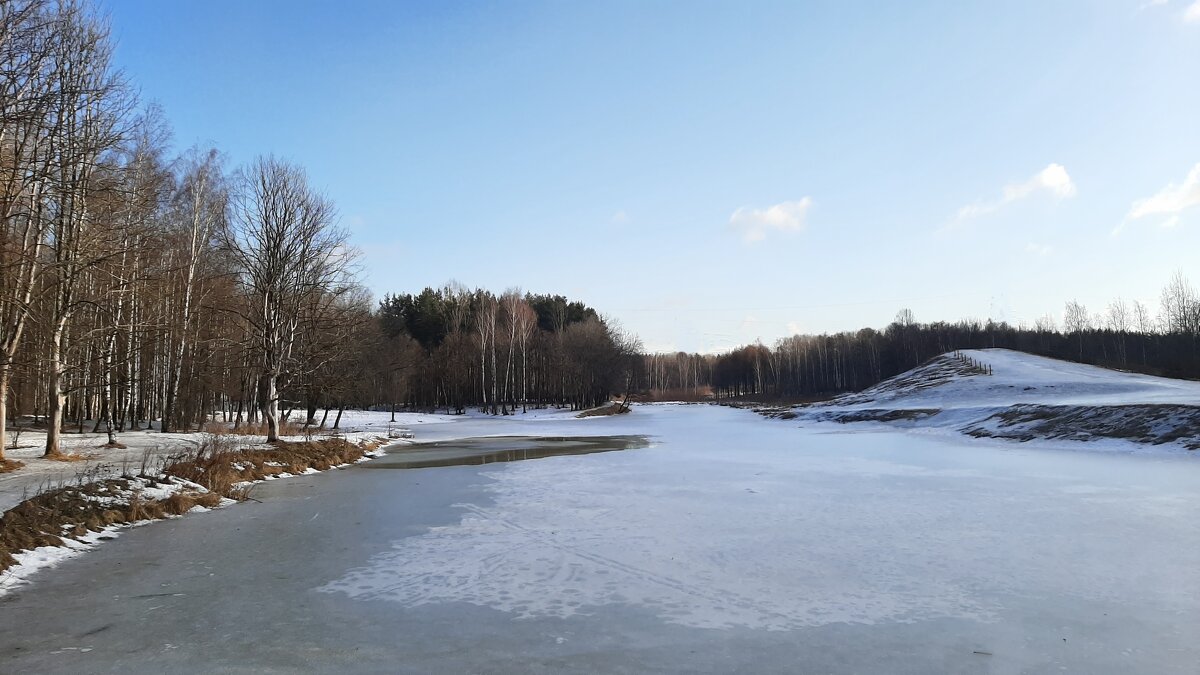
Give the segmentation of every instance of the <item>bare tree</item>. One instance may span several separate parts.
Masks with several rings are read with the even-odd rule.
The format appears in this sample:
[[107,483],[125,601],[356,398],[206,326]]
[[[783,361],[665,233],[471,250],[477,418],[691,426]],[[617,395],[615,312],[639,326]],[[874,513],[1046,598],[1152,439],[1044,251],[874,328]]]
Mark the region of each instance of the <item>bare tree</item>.
[[47,320],[50,347],[47,366],[49,404],[45,456],[59,455],[65,400],[71,384],[65,379],[68,320],[86,303],[79,295],[88,271],[105,259],[106,253],[98,253],[93,246],[106,223],[99,222],[90,206],[99,186],[93,184],[100,169],[102,157],[121,140],[121,123],[129,107],[123,80],[111,67],[111,49],[107,26],[86,11],[77,1],[60,1],[54,23],[57,35],[53,58],[58,62],[58,84],[51,97],[51,131],[52,160],[49,238],[47,242],[52,299]]
[[1128,306],[1123,299],[1119,298],[1109,304],[1107,311],[1107,326],[1115,334],[1118,356],[1123,366],[1127,362],[1126,345],[1126,335],[1130,326],[1130,314]]
[[205,269],[207,260],[213,253],[212,238],[225,229],[228,207],[228,196],[220,156],[215,150],[201,151],[192,150],[186,161],[187,165],[176,193],[171,216],[171,224],[180,259],[177,265],[177,288],[173,290],[177,298],[168,334],[171,346],[168,356],[162,430],[171,432],[177,417],[176,404],[184,358],[194,339],[196,314],[201,304],[199,277]]
[[1082,359],[1083,355],[1083,345],[1084,333],[1088,330],[1090,322],[1088,313],[1085,306],[1073,300],[1066,303],[1064,314],[1064,325],[1067,332],[1078,336],[1079,344],[1079,358]]
[[489,409],[488,383],[489,379],[488,375],[489,355],[491,368],[490,375],[492,394],[490,398],[490,409],[493,415],[497,413],[496,372],[496,359],[495,338],[498,324],[499,304],[494,296],[487,292],[479,292],[478,296],[475,320],[477,335],[480,351],[480,376],[482,403],[485,410]]
[[279,379],[290,362],[302,314],[303,302],[314,293],[328,292],[348,282],[352,258],[344,231],[336,227],[333,204],[310,186],[304,169],[273,157],[263,157],[243,168],[237,175],[230,226],[224,233],[224,249],[236,264],[238,281],[248,301],[243,315],[250,329],[249,344],[258,357],[258,402],[267,427],[267,441],[279,439]]
[[537,329],[537,317],[536,313],[525,300],[521,299],[511,310],[511,318],[515,339],[519,346],[521,358],[521,400],[522,412],[527,412],[528,396],[528,362],[529,344]]
[[1200,334],[1200,297],[1181,271],[1176,271],[1162,292],[1161,305],[1164,329],[1168,333],[1185,334],[1195,336]]
[[42,197],[50,177],[49,129],[51,124],[51,96],[55,90],[57,65],[52,56],[55,35],[47,1],[32,0],[25,2],[0,2],[0,461],[4,453],[9,390],[16,357],[29,320],[34,291],[42,268],[41,254],[47,219],[42,208]]

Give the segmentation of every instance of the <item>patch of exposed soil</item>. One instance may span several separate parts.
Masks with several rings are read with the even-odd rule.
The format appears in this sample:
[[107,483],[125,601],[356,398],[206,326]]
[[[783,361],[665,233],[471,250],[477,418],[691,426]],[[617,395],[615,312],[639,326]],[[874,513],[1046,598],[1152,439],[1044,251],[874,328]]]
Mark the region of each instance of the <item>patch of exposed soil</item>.
[[971,360],[950,353],[936,357],[918,367],[859,392],[845,395],[834,400],[835,405],[856,405],[915,393],[967,377],[984,376],[989,373]]
[[840,423],[869,422],[884,422],[915,421],[929,418],[942,411],[935,409],[861,409],[859,410],[828,412],[819,413],[814,417],[821,421],[832,421]]
[[1041,438],[1090,441],[1106,438],[1114,438],[1155,445],[1178,442],[1190,450],[1200,450],[1200,407],[1174,404],[1142,404],[1138,405],[1092,406],[1017,405],[993,415],[964,429],[964,433],[976,437],[1004,438],[1020,441],[1027,441]]

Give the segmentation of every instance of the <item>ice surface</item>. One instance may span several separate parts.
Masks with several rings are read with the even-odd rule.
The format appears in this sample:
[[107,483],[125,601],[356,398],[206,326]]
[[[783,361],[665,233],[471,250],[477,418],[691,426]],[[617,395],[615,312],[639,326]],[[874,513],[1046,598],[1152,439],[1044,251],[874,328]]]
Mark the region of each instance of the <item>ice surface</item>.
[[[1196,613],[1200,537],[1188,521],[1200,515],[1200,486],[1172,478],[1164,484],[1150,478],[1167,466],[1099,463],[1096,458],[1051,451],[1004,452],[965,438],[957,443],[906,433],[819,433],[747,416],[751,421],[711,407],[638,407],[643,423],[659,432],[661,445],[654,450],[523,462],[486,472],[491,504],[458,504],[461,522],[400,540],[366,564],[324,584],[320,589],[362,600],[387,600],[409,607],[462,601],[511,613],[516,617],[571,617],[607,605],[639,605],[666,621],[690,627],[790,630],[833,623],[911,622],[941,618],[987,622],[1000,620],[1009,599],[1067,594],[1076,599],[1149,603],[1168,611]],[[1145,564],[1174,576],[1174,584],[1145,583]],[[1200,467],[1180,459],[1177,469],[1194,478]]]

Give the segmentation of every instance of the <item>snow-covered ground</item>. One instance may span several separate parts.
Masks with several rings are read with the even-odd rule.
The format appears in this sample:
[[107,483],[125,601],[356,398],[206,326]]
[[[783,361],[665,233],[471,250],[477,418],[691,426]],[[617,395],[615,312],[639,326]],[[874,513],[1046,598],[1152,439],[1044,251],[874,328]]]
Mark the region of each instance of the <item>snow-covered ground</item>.
[[1193,454],[1200,445],[1200,382],[1148,376],[1057,360],[1004,349],[988,349],[941,355],[921,366],[861,392],[844,395],[825,403],[792,410],[806,426],[824,422],[881,424],[918,433],[969,434],[977,437],[1039,442],[1039,446],[1085,450]]
[[1019,404],[1090,405],[1171,404],[1200,405],[1200,382],[1157,377],[1113,370],[1043,357],[1005,349],[963,350],[962,355],[992,369],[990,375],[979,375],[952,377],[934,386],[920,387],[922,377],[934,364],[915,369],[898,377],[899,383],[889,382],[833,402],[838,406],[849,408],[933,408],[946,409],[998,407]]
[[[117,440],[126,448],[106,448],[107,436],[103,433],[65,433],[62,438],[62,453],[79,457],[77,461],[60,461],[43,459],[45,431],[25,429],[17,437],[17,448],[10,446],[14,435],[10,432],[10,445],[5,450],[5,458],[21,461],[25,466],[15,471],[0,474],[0,512],[11,508],[24,499],[46,489],[77,482],[81,476],[94,480],[139,472],[144,458],[148,456],[151,469],[167,457],[195,447],[205,439],[206,434],[197,432],[165,434],[154,430],[125,431],[117,435]],[[353,442],[382,438],[401,434],[415,426],[460,421],[475,417],[408,413],[396,413],[394,422],[389,412],[344,411],[339,430],[326,429],[315,432],[316,437],[335,434]],[[247,436],[226,436],[227,441],[244,448],[260,447],[263,437]],[[527,418],[563,416],[559,411],[531,411]],[[290,436],[283,440],[303,440],[304,436]],[[87,422],[85,428],[91,430],[92,424]]]

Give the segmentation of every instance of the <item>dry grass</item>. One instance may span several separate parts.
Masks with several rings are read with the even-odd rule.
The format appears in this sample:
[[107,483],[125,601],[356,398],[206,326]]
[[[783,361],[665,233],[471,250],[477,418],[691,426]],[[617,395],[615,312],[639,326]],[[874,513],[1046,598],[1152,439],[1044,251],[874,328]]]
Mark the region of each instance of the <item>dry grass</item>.
[[375,444],[356,445],[340,438],[277,443],[267,448],[240,450],[236,441],[223,435],[211,435],[196,448],[168,458],[159,474],[148,450],[143,459],[140,480],[159,485],[174,477],[193,482],[208,490],[182,489],[161,500],[141,499],[139,485],[131,476],[115,479],[93,480],[96,474],[86,470],[77,476],[78,484],[51,489],[22,502],[0,516],[0,573],[15,563],[14,553],[43,546],[63,546],[63,537],[78,537],[112,525],[182,515],[198,505],[209,508],[219,505],[223,498],[249,499],[247,483],[283,473],[300,474],[311,468],[320,471],[361,459]]
[[629,406],[618,403],[611,403],[607,405],[595,408],[584,411],[576,415],[577,418],[583,418],[624,414],[630,412]]
[[24,463],[17,460],[5,459],[0,459],[0,474],[11,472],[24,467]]
[[183,490],[164,500],[140,500],[135,493],[128,503],[106,503],[101,499],[118,495],[132,489],[129,479],[109,479],[76,486],[61,487],[23,501],[0,517],[0,572],[15,564],[14,553],[43,546],[63,546],[63,537],[79,537],[89,532],[98,532],[111,525],[163,518],[169,515],[181,515],[197,505],[209,507],[219,504],[221,497],[215,494]]
[[285,473],[300,474],[309,469],[322,471],[360,459],[374,445],[359,445],[337,438],[291,442],[278,442],[269,448],[237,450],[229,440],[220,435],[212,436],[191,452],[175,457],[164,470],[166,474],[176,476],[199,484],[213,492],[234,499],[243,499],[247,497],[237,484],[261,480]]

